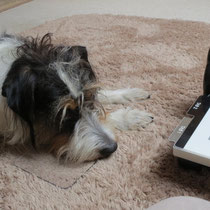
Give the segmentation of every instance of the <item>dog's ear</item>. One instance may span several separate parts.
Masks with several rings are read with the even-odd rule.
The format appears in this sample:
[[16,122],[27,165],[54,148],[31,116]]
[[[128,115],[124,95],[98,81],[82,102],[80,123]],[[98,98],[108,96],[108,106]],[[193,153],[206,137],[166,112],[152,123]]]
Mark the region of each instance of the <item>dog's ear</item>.
[[36,76],[31,69],[29,65],[18,65],[14,63],[11,68],[3,84],[2,89],[2,95],[7,98],[7,102],[9,107],[17,114],[25,120],[29,124],[33,122],[34,106],[34,93],[36,82]]

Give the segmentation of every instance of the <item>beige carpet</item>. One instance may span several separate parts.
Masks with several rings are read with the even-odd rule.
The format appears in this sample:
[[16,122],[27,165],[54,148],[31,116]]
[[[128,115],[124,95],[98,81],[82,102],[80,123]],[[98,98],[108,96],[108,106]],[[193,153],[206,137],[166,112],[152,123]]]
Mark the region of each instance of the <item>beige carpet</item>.
[[[19,156],[4,154],[0,156],[0,201],[3,209],[139,209],[143,209],[156,202],[167,197],[185,195],[195,196],[210,200],[210,170],[204,169],[200,172],[191,171],[180,169],[172,155],[172,145],[168,141],[168,137],[176,126],[194,100],[202,93],[202,80],[208,48],[210,47],[210,25],[194,22],[174,21],[120,16],[102,15],[86,15],[65,18],[50,22],[26,32],[27,35],[43,34],[47,32],[54,32],[54,42],[72,45],[75,44],[84,45],[88,47],[90,61],[101,81],[109,88],[134,87],[144,88],[152,93],[151,99],[130,106],[151,112],[155,117],[154,123],[139,131],[127,132],[118,132],[119,139],[119,147],[117,151],[110,159],[99,161],[88,170],[78,172],[70,168],[65,172],[73,175],[77,173],[77,181],[70,187],[65,190],[39,178],[37,172],[28,173],[11,163]],[[46,159],[41,160],[37,159],[46,179],[54,174],[58,176],[56,163],[51,167],[51,171],[46,170]],[[119,105],[112,108],[123,107]]]
[[2,12],[9,9],[13,8],[25,3],[32,1],[33,0],[0,0],[0,12]]

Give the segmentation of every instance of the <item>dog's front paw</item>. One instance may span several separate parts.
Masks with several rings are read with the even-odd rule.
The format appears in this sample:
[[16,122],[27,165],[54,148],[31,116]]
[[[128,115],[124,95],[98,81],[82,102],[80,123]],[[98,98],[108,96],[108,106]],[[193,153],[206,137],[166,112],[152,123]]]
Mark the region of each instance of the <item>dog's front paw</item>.
[[125,115],[125,121],[127,128],[127,130],[137,130],[141,127],[145,127],[150,123],[152,122],[154,118],[149,113],[142,111],[141,111],[137,109],[128,109],[126,114]]
[[97,98],[99,101],[100,102],[106,104],[126,104],[130,102],[140,101],[141,100],[145,99],[150,98],[150,94],[146,91],[142,89],[136,88],[125,88],[127,89],[109,90],[100,90],[98,93]]
[[121,130],[137,130],[142,127],[144,128],[145,127],[150,123],[153,121],[153,117],[148,113],[137,109],[125,108],[127,109],[122,109],[118,110],[115,112],[111,113],[110,118],[114,124],[115,127]]
[[141,100],[150,98],[150,94],[146,91],[142,89],[136,88],[131,88],[129,89],[124,89],[124,91],[122,95],[122,98],[123,96],[125,102],[132,102],[139,101]]

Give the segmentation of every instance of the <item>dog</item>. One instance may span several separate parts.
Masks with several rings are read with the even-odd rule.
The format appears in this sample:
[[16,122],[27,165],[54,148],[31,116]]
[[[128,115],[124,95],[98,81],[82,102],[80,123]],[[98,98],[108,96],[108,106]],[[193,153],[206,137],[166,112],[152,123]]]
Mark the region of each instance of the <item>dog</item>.
[[4,33],[0,37],[0,83],[1,87],[0,106],[0,134],[3,138],[4,143],[13,146],[30,143],[37,150],[43,145],[48,145],[48,150],[59,158],[63,158],[68,161],[77,162],[91,161],[109,157],[117,148],[115,129],[128,130],[137,129],[152,122],[153,118],[149,113],[135,109],[128,108],[120,109],[111,113],[106,113],[102,104],[124,104],[131,102],[149,98],[148,92],[137,88],[131,88],[116,90],[104,90],[99,84],[95,74],[88,60],[88,54],[86,48],[82,46],[65,46],[61,45],[55,46],[52,42],[51,34],[47,34],[42,37],[23,37]]

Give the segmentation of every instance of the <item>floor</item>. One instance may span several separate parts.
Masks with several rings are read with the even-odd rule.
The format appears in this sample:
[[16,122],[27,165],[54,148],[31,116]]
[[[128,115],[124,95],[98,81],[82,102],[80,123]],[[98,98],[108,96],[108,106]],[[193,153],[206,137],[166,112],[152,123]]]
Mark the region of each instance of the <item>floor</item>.
[[69,16],[77,14],[102,13],[120,14],[150,17],[158,18],[173,19],[178,19],[198,21],[202,21],[210,23],[210,0],[204,0],[200,1],[196,0],[157,0],[159,1],[151,0],[119,0],[121,1],[113,0],[93,0],[89,1],[85,0],[33,0],[33,1],[15,8],[0,13],[0,31],[15,32],[19,32],[24,30],[41,24],[47,21],[55,19],[66,16]]

